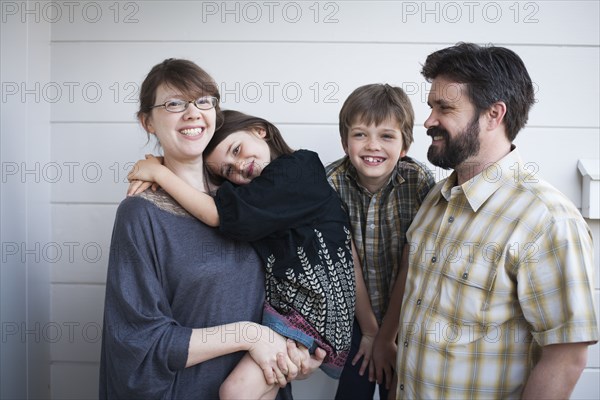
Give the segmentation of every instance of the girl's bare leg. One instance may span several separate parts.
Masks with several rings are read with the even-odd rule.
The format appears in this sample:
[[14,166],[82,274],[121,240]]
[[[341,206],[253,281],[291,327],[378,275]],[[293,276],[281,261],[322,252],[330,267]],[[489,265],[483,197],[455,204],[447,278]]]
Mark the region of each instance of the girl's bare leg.
[[221,400],[257,399],[266,400],[275,400],[279,389],[279,385],[271,385],[267,384],[263,370],[256,363],[249,354],[246,354],[229,375],[220,387],[219,396]]

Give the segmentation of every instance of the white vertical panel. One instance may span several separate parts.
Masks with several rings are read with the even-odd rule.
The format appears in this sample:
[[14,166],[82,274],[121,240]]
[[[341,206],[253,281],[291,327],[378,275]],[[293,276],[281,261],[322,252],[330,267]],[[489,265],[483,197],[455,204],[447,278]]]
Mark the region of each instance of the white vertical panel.
[[[27,196],[27,215],[28,243],[39,243],[41,252],[40,262],[30,263],[27,270],[28,285],[26,293],[29,325],[34,327],[38,323],[43,327],[49,323],[51,317],[50,308],[50,274],[52,262],[42,250],[54,244],[51,234],[50,195],[50,185],[46,178],[40,174],[40,181],[31,182],[28,177],[26,184]],[[50,122],[51,105],[43,101],[35,102],[28,100],[26,104],[27,114],[26,120],[27,128],[27,165],[47,165],[50,158]],[[29,46],[27,60],[28,85],[31,89],[32,84],[50,79],[50,49],[47,43],[50,36],[51,25],[45,21],[38,24],[29,24],[30,28],[28,34]],[[28,341],[28,398],[44,398],[50,395],[50,373],[47,367],[49,360],[49,341]],[[18,135],[20,131],[12,132],[8,131],[9,136]]]
[[0,157],[2,173],[0,241],[2,256],[0,272],[0,310],[2,338],[2,350],[0,354],[0,398],[45,398],[49,396],[49,343],[41,338],[41,332],[49,322],[49,283],[50,265],[43,250],[51,244],[50,229],[50,208],[49,185],[40,174],[41,166],[48,164],[50,148],[50,104],[40,100],[37,82],[50,80],[50,25],[43,21],[13,19],[7,18],[12,9],[27,5],[31,2],[1,2],[2,22],[0,26],[0,132],[1,136]]
[[[0,356],[0,397],[23,397],[27,396],[26,351],[26,342],[21,339],[21,327],[27,320],[27,312],[23,294],[26,293],[26,263],[21,260],[20,243],[24,243],[27,239],[26,215],[27,211],[22,205],[26,202],[26,189],[18,175],[9,181],[7,174],[12,171],[18,174],[20,163],[26,160],[25,150],[27,143],[25,135],[8,136],[8,132],[16,132],[26,118],[26,112],[19,102],[7,102],[4,97],[1,104],[0,115],[0,154],[2,165],[1,211],[0,240],[2,244],[2,262],[0,270],[0,314],[3,338]],[[7,82],[15,82],[15,91],[20,83],[26,81],[25,69],[27,65],[26,53],[27,43],[25,39],[27,32],[27,25],[16,22],[0,25],[0,54],[2,63],[0,71],[0,79],[3,83],[3,94],[7,89]],[[10,66],[3,60],[13,57],[14,61]]]

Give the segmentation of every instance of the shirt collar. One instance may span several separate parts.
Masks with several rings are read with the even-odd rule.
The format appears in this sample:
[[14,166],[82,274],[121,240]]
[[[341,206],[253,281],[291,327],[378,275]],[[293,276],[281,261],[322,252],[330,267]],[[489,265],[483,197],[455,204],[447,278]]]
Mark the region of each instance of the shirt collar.
[[[504,185],[509,183],[514,177],[514,164],[522,165],[521,159],[518,151],[513,144],[510,152],[497,162],[491,164],[480,173],[461,185],[460,187],[473,211],[476,212],[487,200],[496,191]],[[435,202],[436,206],[443,196],[448,202],[451,196],[452,190],[456,185],[457,181],[457,175],[454,170],[443,184],[439,195]]]

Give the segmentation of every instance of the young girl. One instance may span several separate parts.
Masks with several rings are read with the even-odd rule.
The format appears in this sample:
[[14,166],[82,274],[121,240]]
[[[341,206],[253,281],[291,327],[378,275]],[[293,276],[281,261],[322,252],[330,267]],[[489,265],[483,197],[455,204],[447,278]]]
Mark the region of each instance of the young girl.
[[[360,267],[353,262],[353,248],[347,215],[337,194],[327,181],[324,168],[316,153],[305,150],[294,151],[288,147],[277,128],[266,120],[234,111],[223,111],[224,122],[204,151],[205,166],[213,183],[221,184],[214,198],[189,186],[154,158],[138,161],[129,176],[130,180],[155,182],[194,216],[210,226],[218,226],[221,232],[234,239],[251,242],[264,263],[266,270],[266,300],[262,323],[275,331],[304,345],[312,351],[319,347],[327,351],[327,355],[321,367],[331,377],[338,378],[349,351],[355,307],[355,289],[357,298],[356,313],[368,343],[376,335],[377,323],[368,301]],[[245,356],[221,387],[221,398],[245,396],[252,398],[275,398],[276,391],[265,383],[260,369],[251,358]],[[363,353],[363,364],[371,358],[368,344]],[[140,185],[133,183],[128,194],[135,194]]]

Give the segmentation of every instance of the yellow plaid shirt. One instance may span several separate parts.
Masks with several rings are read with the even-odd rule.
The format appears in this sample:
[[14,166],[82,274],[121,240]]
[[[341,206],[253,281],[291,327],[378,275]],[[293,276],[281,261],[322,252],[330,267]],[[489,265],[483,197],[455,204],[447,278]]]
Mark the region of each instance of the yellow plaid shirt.
[[598,328],[593,300],[593,248],[590,230],[577,209],[563,194],[531,173],[532,168],[520,160],[517,149],[461,186],[456,186],[456,173],[436,185],[426,198],[407,233],[407,239],[410,247],[409,271],[400,320],[397,399],[518,398],[543,345],[598,341]]
[[357,171],[346,156],[326,167],[329,182],[339,194],[348,212],[353,232],[353,237],[362,267],[363,275],[375,316],[380,324],[387,310],[392,288],[398,273],[403,247],[406,242],[406,233],[421,203],[435,183],[432,173],[424,164],[409,157],[402,158],[398,163],[390,178],[389,182],[376,193],[371,193],[359,184]]

